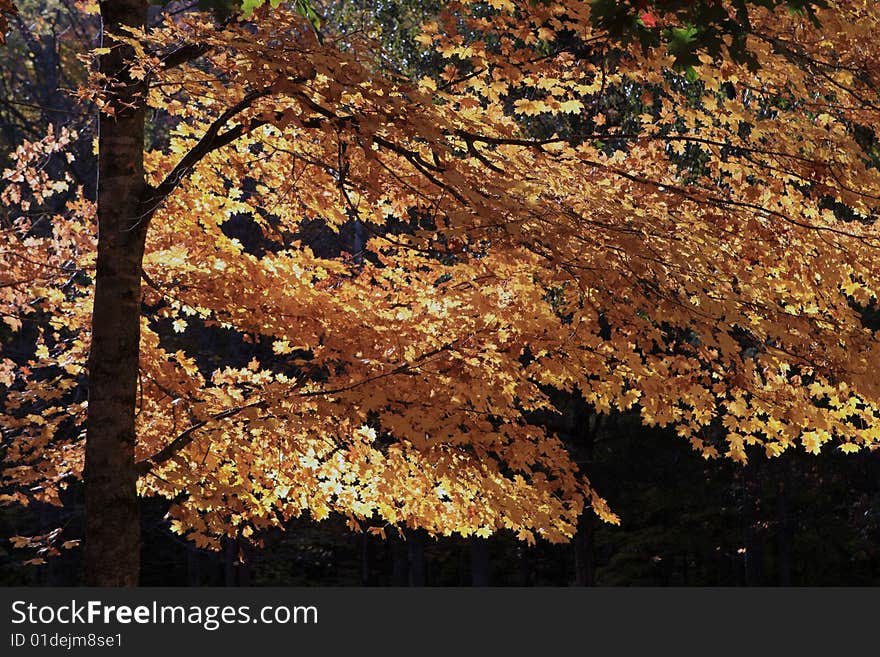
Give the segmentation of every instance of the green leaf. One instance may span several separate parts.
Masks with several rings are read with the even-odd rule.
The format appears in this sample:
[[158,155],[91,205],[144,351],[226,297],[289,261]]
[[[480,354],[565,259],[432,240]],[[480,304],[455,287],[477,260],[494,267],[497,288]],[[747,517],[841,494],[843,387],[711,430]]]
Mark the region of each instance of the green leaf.
[[312,26],[318,38],[319,42],[324,43],[320,32],[321,22],[320,18],[313,6],[311,0],[296,0],[296,10],[308,20]]
[[[312,0],[297,0],[294,4],[296,11],[307,19],[313,28],[318,38],[319,42],[324,43],[320,32],[321,20],[311,1]],[[262,5],[266,4],[267,0],[242,0],[241,5],[241,9],[243,14],[246,18],[251,16],[254,11]],[[283,0],[268,0],[270,7],[277,8]]]

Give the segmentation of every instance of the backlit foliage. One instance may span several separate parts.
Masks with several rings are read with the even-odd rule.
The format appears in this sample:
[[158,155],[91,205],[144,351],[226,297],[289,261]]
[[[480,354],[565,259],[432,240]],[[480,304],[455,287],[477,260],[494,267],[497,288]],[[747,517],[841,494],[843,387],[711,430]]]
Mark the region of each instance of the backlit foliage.
[[[618,521],[554,437],[529,418],[550,406],[546,387],[578,391],[599,411],[637,409],[646,425],[671,425],[703,455],[746,460],[746,445],[761,445],[770,457],[796,445],[817,453],[827,442],[849,452],[877,444],[880,386],[873,370],[880,344],[864,318],[878,290],[877,152],[880,11],[868,0],[830,1],[815,17],[755,7],[745,45],[759,65],[705,52],[687,72],[665,48],[622,47],[592,21],[590,2],[490,2],[449,4],[419,38],[448,62],[437,79],[405,80],[384,69],[380,45],[359,34],[319,34],[301,11],[265,7],[218,30],[209,16],[183,14],[144,34],[116,35],[136,46],[133,77],[150,81],[149,104],[164,135],[146,158],[156,200],[145,254],[138,436],[142,494],[172,498],[171,526],[210,546],[224,533],[249,535],[307,511],[316,519],[340,511],[352,521],[482,535],[509,528],[525,539],[566,540],[586,504],[608,521]],[[42,173],[45,158],[63,156],[73,134],[62,132],[22,146],[3,175],[0,292],[4,344],[30,344],[26,358],[0,360],[6,501],[58,501],[58,492],[81,475],[91,291],[94,274],[94,207],[79,197],[58,217],[35,213],[42,201],[73,184]],[[318,257],[302,235],[315,220],[337,230],[357,220],[369,238],[336,258]],[[640,107],[639,125],[624,125],[603,100],[612,89]],[[246,217],[261,237],[258,248],[229,236],[228,222]],[[209,362],[217,339],[235,345],[244,362]],[[102,106],[111,90],[97,74],[82,98]],[[199,43],[200,58],[165,67],[179,47]]]

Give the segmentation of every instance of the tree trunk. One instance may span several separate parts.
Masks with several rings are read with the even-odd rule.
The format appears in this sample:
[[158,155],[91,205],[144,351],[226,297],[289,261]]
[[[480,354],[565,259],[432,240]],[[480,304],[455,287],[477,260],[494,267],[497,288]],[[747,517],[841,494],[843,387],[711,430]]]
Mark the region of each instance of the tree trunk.
[[237,540],[238,554],[240,558],[238,562],[238,578],[237,582],[239,587],[248,587],[252,586],[253,580],[253,574],[251,564],[252,553],[251,546],[247,538],[240,536]]
[[391,586],[408,586],[409,578],[408,546],[404,537],[398,536],[389,537],[392,556]]
[[427,582],[425,558],[424,552],[425,542],[425,534],[424,530],[417,529],[407,531],[407,539],[409,558],[409,585],[413,587],[425,587]]
[[[140,534],[134,448],[140,329],[140,281],[146,229],[141,202],[145,186],[143,166],[144,116],[140,83],[126,79],[124,60],[132,54],[130,48],[106,39],[102,46],[111,50],[101,56],[100,69],[114,84],[108,91],[114,95],[110,104],[113,115],[102,110],[99,123],[98,205],[98,246],[88,386],[89,393],[84,477],[86,516],[85,555],[85,580],[89,586],[137,586],[139,571]],[[144,28],[148,5],[147,0],[113,0],[100,3],[104,34],[123,34],[125,27]]]
[[763,560],[764,556],[763,545],[763,536],[759,529],[760,479],[755,470],[756,466],[753,461],[749,461],[743,468],[743,478],[742,489],[743,495],[744,549],[744,580],[745,586],[761,586],[763,582]]
[[575,586],[591,587],[595,585],[594,531],[596,526],[592,510],[588,508],[581,515],[578,521],[577,531],[573,541],[575,557]]
[[236,540],[226,536],[223,540],[224,564],[224,586],[229,587],[234,587],[237,585],[236,566],[237,557],[236,550]]
[[471,564],[471,586],[478,587],[488,587],[490,584],[490,556],[489,543],[488,539],[474,536],[469,539],[470,544]]
[[366,531],[360,536],[361,552],[361,586],[377,586],[377,579],[374,564],[375,559],[374,554],[374,546],[370,534]]
[[[583,511],[578,520],[577,531],[573,540],[574,554],[575,586],[595,586],[595,547],[594,542],[595,516],[591,508],[587,507]],[[582,402],[575,409],[575,426],[579,428],[579,444],[581,451],[581,457],[585,463],[592,464],[594,460],[595,441],[602,422],[602,416],[585,409]]]
[[187,545],[187,586],[194,587],[201,586],[201,555],[197,548],[192,545]]
[[781,479],[778,484],[777,508],[779,579],[777,583],[781,586],[792,586],[792,524],[788,498],[791,487],[791,454],[783,454],[780,458],[780,465],[782,472]]

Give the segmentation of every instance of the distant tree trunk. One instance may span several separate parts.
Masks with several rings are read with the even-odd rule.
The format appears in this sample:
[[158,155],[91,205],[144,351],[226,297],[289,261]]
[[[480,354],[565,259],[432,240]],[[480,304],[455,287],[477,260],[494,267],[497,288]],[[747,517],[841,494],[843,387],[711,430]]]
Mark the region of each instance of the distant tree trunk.
[[533,571],[532,562],[530,555],[530,549],[524,545],[520,545],[517,549],[517,558],[519,581],[519,586],[533,586],[535,579]]
[[595,586],[594,542],[593,538],[595,522],[591,509],[585,509],[579,519],[577,532],[574,538],[575,562],[575,586]]
[[237,569],[237,586],[246,587],[252,586],[253,576],[251,563],[252,551],[250,542],[245,538],[240,536],[236,541],[237,553],[237,559],[236,563]]
[[[98,205],[98,245],[88,385],[88,406],[84,476],[86,521],[84,561],[86,584],[96,586],[137,586],[139,574],[140,533],[134,452],[140,330],[141,270],[147,223],[139,220],[145,183],[143,166],[144,110],[140,96],[141,84],[126,79],[124,59],[132,54],[130,48],[107,39],[102,45],[110,51],[100,57],[100,71],[118,84],[109,91],[115,94],[110,106],[115,115],[102,111],[99,122]],[[100,2],[104,34],[123,34],[126,27],[143,28],[147,16],[148,0],[114,0]]]
[[423,530],[407,531],[407,538],[409,557],[409,582],[410,586],[421,587],[426,585],[426,572],[424,550],[425,536]]
[[197,587],[201,585],[201,556],[199,551],[192,545],[187,545],[187,585],[193,587]]
[[791,462],[787,454],[782,454],[781,461],[782,476],[778,485],[777,504],[779,585],[792,586],[792,528],[788,497],[791,486]]
[[[578,520],[577,531],[573,540],[575,568],[575,586],[595,586],[594,534],[595,530],[595,517],[591,508],[586,507]],[[580,440],[582,457],[585,462],[591,462],[594,457],[595,440],[601,424],[601,416],[588,411],[584,413],[582,409],[576,418],[576,424],[580,429]]]
[[363,222],[356,217],[353,222],[353,254],[355,263],[359,264],[363,264],[364,260],[364,251],[366,243],[366,231]]
[[760,586],[763,582],[763,537],[758,530],[759,488],[755,470],[756,466],[750,461],[743,467],[742,500],[744,532],[744,577],[746,586]]
[[391,586],[407,586],[409,579],[409,574],[408,551],[407,543],[402,536],[394,536],[389,538],[392,555],[392,563]]
[[365,531],[361,536],[361,582],[363,586],[374,586],[377,584],[374,565],[374,549],[373,542],[369,533]]
[[490,560],[489,543],[488,539],[474,536],[470,538],[471,572],[471,585],[477,587],[485,587],[490,585]]
[[[41,586],[58,586],[67,583],[58,581],[58,564],[56,559],[48,559],[46,563],[39,567],[38,572]],[[59,523],[56,516],[58,509],[49,505],[43,504],[40,507],[39,519],[40,527],[50,527],[57,526]]]
[[224,585],[227,587],[233,587],[237,585],[236,576],[236,553],[235,540],[228,537],[223,540],[224,556]]

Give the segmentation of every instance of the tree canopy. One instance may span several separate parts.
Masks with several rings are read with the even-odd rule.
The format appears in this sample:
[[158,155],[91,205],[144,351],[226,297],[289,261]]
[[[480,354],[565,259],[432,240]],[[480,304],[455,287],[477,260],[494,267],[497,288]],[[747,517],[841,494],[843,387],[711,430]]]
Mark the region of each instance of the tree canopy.
[[[148,116],[142,178],[131,213],[113,231],[143,234],[143,257],[138,259],[139,368],[132,412],[137,493],[171,499],[171,526],[208,546],[224,535],[249,535],[306,512],[318,519],[336,511],[378,533],[393,525],[481,536],[507,528],[525,539],[567,540],[586,506],[608,521],[618,520],[555,435],[535,418],[552,407],[550,388],[577,393],[599,412],[635,409],[647,425],[671,426],[707,458],[746,459],[746,446],[759,444],[770,457],[793,447],[854,451],[877,445],[880,393],[873,369],[879,346],[870,320],[878,289],[876,212],[880,195],[876,142],[880,13],[871,2],[778,3],[709,2],[619,3],[633,28],[604,2],[448,2],[417,39],[442,59],[438,72],[413,80],[391,66],[371,34],[332,31],[311,3],[246,3],[245,14],[166,12],[151,27],[122,23],[90,54],[103,62],[79,93],[79,102],[102,111],[102,126],[138,111]],[[6,502],[59,502],[59,491],[84,475],[89,359],[114,359],[113,351],[96,353],[92,339],[94,286],[113,269],[96,263],[102,239],[114,239],[96,218],[108,203],[77,190],[74,178],[45,167],[45,161],[69,158],[78,135],[61,126],[21,144],[3,175],[0,310],[5,323],[1,373]],[[335,234],[330,252],[310,235],[316,225]],[[40,209],[60,194],[67,204],[48,213]]]

